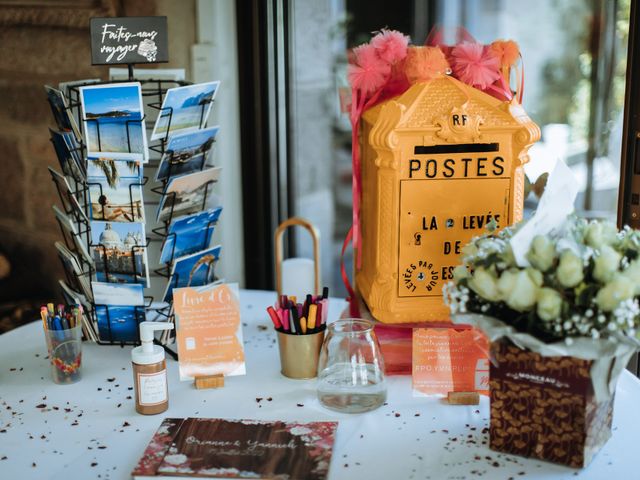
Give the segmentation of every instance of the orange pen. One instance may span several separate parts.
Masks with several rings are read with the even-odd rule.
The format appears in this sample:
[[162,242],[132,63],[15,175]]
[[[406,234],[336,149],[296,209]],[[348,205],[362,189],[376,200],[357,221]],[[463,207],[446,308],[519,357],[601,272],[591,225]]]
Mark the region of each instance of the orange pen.
[[312,303],[309,307],[307,326],[310,330],[312,330],[316,327],[317,309],[317,305]]
[[304,316],[300,319],[301,331],[302,329],[302,334],[306,334],[307,332],[307,321]]

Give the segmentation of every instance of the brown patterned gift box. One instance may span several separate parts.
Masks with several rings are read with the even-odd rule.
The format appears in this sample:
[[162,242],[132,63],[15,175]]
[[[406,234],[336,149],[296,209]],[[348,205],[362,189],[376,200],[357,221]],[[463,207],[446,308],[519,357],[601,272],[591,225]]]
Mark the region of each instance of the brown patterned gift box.
[[494,361],[490,368],[490,389],[491,407],[490,430],[490,448],[497,451],[545,460],[578,468],[588,465],[595,455],[611,436],[613,396],[601,402],[596,402],[590,372],[592,361],[566,356],[542,356],[529,350],[519,348],[507,339],[491,342],[491,351]]

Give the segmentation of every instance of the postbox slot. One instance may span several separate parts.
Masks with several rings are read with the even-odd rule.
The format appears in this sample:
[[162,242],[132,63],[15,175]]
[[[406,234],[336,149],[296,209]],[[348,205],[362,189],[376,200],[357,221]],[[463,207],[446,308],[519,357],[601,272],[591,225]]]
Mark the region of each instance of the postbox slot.
[[471,153],[494,152],[498,152],[500,148],[498,143],[473,143],[469,144],[443,144],[427,146],[414,146],[414,154],[418,155],[421,154],[438,154],[461,153]]

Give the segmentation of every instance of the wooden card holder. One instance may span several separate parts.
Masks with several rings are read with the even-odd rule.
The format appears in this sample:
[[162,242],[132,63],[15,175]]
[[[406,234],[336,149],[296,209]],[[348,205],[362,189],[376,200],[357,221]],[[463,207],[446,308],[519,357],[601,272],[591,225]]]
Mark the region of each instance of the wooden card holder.
[[203,389],[224,388],[224,374],[216,374],[218,375],[213,375],[198,377],[194,378],[194,385],[196,389]]

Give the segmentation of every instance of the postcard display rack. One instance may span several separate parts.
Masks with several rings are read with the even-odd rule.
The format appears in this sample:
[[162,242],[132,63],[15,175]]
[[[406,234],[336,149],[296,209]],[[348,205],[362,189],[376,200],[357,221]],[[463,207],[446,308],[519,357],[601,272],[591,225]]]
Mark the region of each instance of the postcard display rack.
[[[75,225],[75,230],[64,227],[61,220],[57,218],[67,248],[77,255],[81,272],[75,272],[65,267],[66,280],[72,289],[82,293],[82,277],[87,277],[93,294],[93,281],[97,266],[91,257],[87,258],[86,252],[99,251],[103,257],[104,275],[106,283],[113,282],[107,259],[107,245],[93,242],[91,234],[91,216],[94,221],[107,220],[97,215],[90,215],[90,187],[97,187],[102,195],[102,184],[89,182],[87,178],[88,163],[87,146],[83,138],[76,138],[77,144],[68,151],[67,168],[63,170],[70,188],[66,191],[62,188],[52,172],[52,176],[62,203],[64,212]],[[148,149],[159,157],[150,160],[147,166],[159,168],[161,158],[168,155],[168,171],[158,186],[149,190],[162,197],[172,176],[172,171],[179,162],[167,148],[173,115],[173,107],[161,107],[168,88],[191,85],[190,81],[135,79],[131,67],[128,80],[117,80],[106,82],[90,81],[86,83],[76,82],[66,88],[65,94],[67,102],[64,108],[69,112],[69,116],[77,118],[77,124],[94,119],[83,119],[80,104],[80,87],[129,82],[139,82],[144,103],[147,110],[139,120],[126,120],[127,145],[131,153],[130,122],[142,123],[149,113],[156,113],[155,117],[167,117],[166,134],[149,145]],[[169,228],[174,218],[176,192],[170,192],[165,200],[171,204],[168,215],[164,216],[158,227],[150,229],[154,236],[147,238],[140,244],[128,245],[134,278],[145,277],[145,271],[141,271],[135,255],[149,247],[151,241],[165,242],[172,240],[171,252],[167,261],[153,271],[173,285],[180,285],[179,273],[172,274],[172,266],[176,257],[176,233],[170,233]],[[127,341],[113,339],[112,326],[117,320],[110,315],[110,305],[96,304],[92,295],[84,303],[88,309],[87,318],[90,324],[85,327],[85,336],[100,345],[140,345],[139,331],[136,326],[136,339]],[[175,321],[173,310],[173,301],[157,306],[152,295],[144,295],[144,305],[134,307],[136,324],[145,320],[148,312],[157,320]],[[129,207],[132,219],[137,215],[132,188],[144,188],[150,179],[144,175],[141,182],[129,184]],[[175,330],[165,332],[157,341],[176,359],[178,354],[166,346],[175,341]],[[214,227],[218,219],[207,223],[201,250],[206,250],[210,245]],[[192,171],[201,171],[208,167],[207,160],[215,140],[203,151],[201,162]],[[101,309],[106,316],[107,334],[98,334],[98,313]],[[206,125],[206,112],[213,100],[205,100],[201,103],[200,130]],[[201,212],[206,209],[208,195],[212,194],[213,179],[205,184]],[[207,270],[205,278],[215,280],[215,262],[210,261],[205,263]],[[100,124],[96,121],[97,140],[100,149]],[[78,244],[86,245],[87,249],[83,254]],[[153,122],[147,122],[146,130],[153,128]]]

